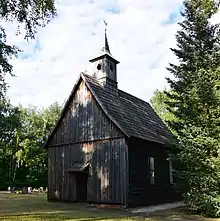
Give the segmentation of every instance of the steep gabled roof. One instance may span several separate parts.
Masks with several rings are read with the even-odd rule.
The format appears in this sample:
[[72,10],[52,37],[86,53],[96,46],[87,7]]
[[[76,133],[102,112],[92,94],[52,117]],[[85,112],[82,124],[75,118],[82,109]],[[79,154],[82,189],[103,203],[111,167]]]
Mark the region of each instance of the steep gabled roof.
[[131,137],[131,136],[155,142],[164,144],[172,141],[174,137],[165,124],[155,112],[151,106],[146,102],[121,90],[118,90],[118,94],[108,92],[100,85],[96,79],[88,75],[81,73],[68,99],[65,104],[59,119],[56,124],[53,130],[48,139],[44,145],[44,148],[48,144],[52,136],[59,124],[65,112],[68,107],[71,100],[74,95],[81,80],[84,80],[87,86],[102,109],[105,113],[110,119],[126,136]]
[[172,134],[164,123],[156,113],[150,105],[150,104],[144,101],[121,90],[118,90],[118,95],[114,93],[110,93],[103,88],[93,77],[84,74],[85,80],[88,86],[91,91],[103,108],[111,118],[119,125],[122,130],[127,136],[131,136],[139,138],[164,144],[170,142],[174,139],[174,135]]
[[114,118],[111,117],[107,111],[102,105],[102,104],[94,93],[92,87],[91,89],[90,85],[86,79],[85,75],[86,76],[89,76],[82,73],[81,73],[76,82],[67,100],[66,101],[62,110],[60,116],[55,125],[52,131],[43,145],[44,149],[47,146],[53,135],[61,122],[62,119],[65,114],[67,109],[68,109],[69,105],[77,90],[79,85],[82,80],[86,83],[86,85],[89,89],[93,95],[95,99],[101,107],[102,109],[111,121],[127,136],[129,135],[126,133],[114,119]]

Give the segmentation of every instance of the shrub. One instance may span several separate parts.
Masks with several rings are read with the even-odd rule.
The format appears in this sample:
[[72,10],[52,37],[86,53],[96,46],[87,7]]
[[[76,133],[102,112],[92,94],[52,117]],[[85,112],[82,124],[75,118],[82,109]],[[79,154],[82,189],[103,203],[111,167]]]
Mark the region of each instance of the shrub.
[[185,195],[185,202],[188,209],[193,210],[205,216],[215,218],[220,217],[220,196],[212,194],[214,195],[202,194],[191,194],[193,193],[189,194],[189,193]]

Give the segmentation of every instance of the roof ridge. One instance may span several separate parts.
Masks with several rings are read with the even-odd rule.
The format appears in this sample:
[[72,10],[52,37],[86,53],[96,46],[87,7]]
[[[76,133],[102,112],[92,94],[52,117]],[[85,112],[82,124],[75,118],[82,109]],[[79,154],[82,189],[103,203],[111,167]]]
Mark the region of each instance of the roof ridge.
[[149,105],[150,105],[149,102],[146,101],[131,94],[125,91],[118,89],[119,93],[121,92],[127,95],[129,95],[129,96],[139,100],[140,101]]
[[[150,105],[149,102],[148,102],[133,95],[127,92],[120,89],[118,89],[118,91],[119,93],[121,92],[134,98],[140,100],[140,101],[148,104],[149,105]],[[93,80],[99,85],[100,85],[100,88],[101,86],[97,80],[97,79],[90,75],[86,74],[82,72],[83,75],[87,77],[88,77]],[[120,96],[120,94],[119,95],[121,98],[122,96]]]

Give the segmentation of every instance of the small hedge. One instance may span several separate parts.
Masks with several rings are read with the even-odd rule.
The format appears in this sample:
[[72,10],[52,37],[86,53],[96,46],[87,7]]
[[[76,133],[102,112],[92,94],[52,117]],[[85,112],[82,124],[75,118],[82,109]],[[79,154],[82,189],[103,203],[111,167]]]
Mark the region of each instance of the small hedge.
[[220,196],[218,195],[213,196],[211,195],[203,194],[199,194],[196,196],[191,194],[187,194],[185,197],[185,202],[188,208],[188,209],[193,210],[205,216],[209,217],[216,218],[220,217]]
[[202,212],[202,214],[206,216],[215,218],[220,217],[220,196],[216,197],[210,196],[205,196],[201,206]]

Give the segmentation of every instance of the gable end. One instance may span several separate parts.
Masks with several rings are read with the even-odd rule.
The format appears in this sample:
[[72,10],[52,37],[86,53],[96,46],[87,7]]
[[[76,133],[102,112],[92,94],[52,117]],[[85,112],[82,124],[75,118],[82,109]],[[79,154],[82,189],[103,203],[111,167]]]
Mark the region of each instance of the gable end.
[[57,123],[44,146],[45,147],[49,146],[66,144],[70,143],[83,142],[95,140],[100,139],[106,139],[118,137],[121,137],[125,135],[121,129],[111,118],[108,114],[103,108],[100,103],[94,95],[94,94],[88,86],[88,85],[81,75],[77,81],[64,107],[59,119]]

